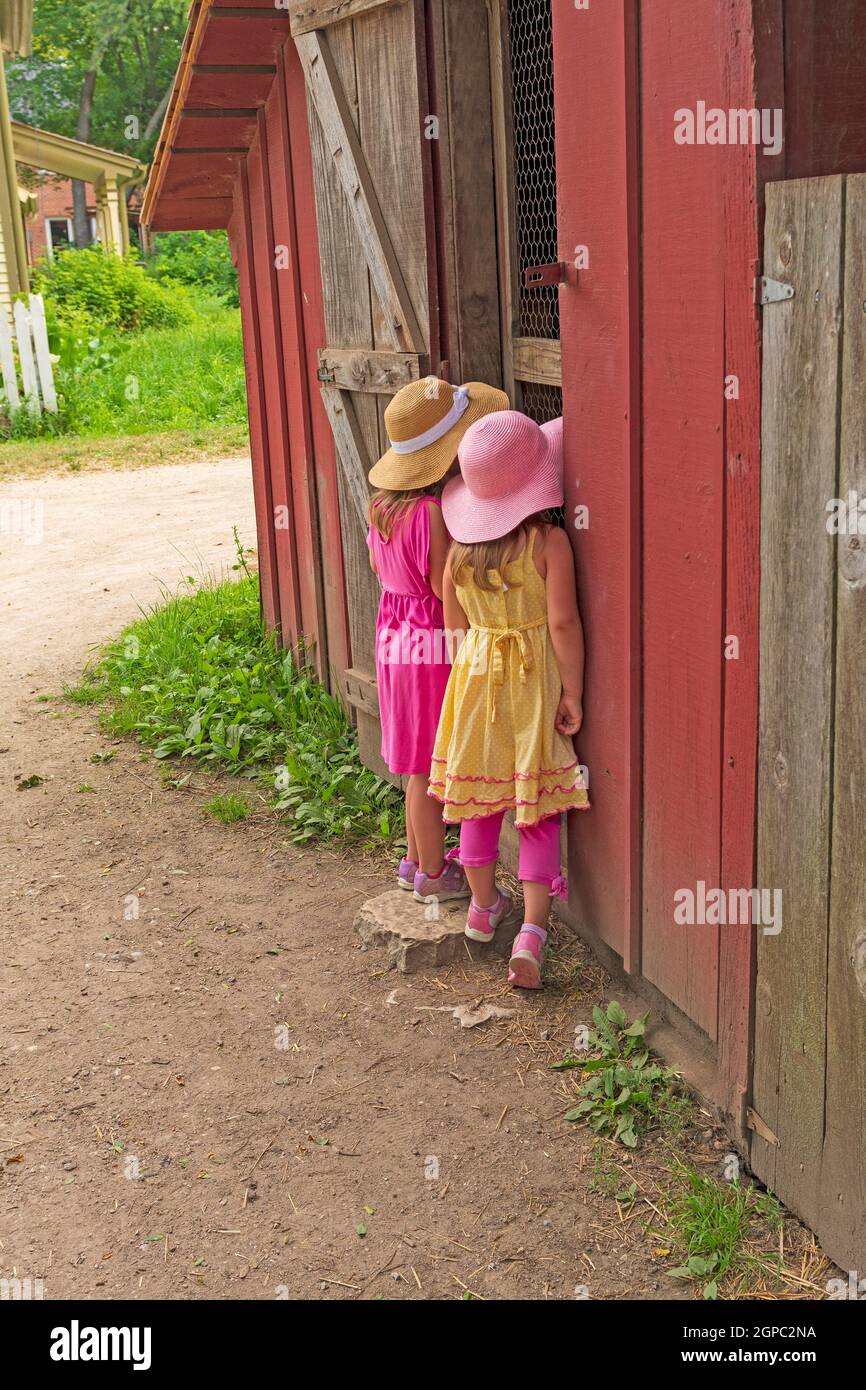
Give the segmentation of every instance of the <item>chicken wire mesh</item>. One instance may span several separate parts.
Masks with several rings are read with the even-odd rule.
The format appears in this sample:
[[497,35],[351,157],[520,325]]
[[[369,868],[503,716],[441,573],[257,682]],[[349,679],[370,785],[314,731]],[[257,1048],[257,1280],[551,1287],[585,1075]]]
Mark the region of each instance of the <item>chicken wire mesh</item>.
[[558,286],[528,289],[523,284],[524,271],[530,267],[549,264],[558,261],[553,64],[552,0],[509,0],[508,8],[510,41],[515,213],[520,291],[519,310],[520,336],[557,340],[560,335]]
[[[553,65],[552,0],[508,0],[511,69],[511,96],[513,131],[514,202],[519,280],[519,329],[520,337],[549,339],[560,338],[559,294],[557,285],[530,290],[522,283],[527,268],[558,261]],[[521,409],[540,424],[551,420],[564,413],[561,387],[521,381],[518,385]],[[562,525],[565,513],[557,511],[553,518]]]

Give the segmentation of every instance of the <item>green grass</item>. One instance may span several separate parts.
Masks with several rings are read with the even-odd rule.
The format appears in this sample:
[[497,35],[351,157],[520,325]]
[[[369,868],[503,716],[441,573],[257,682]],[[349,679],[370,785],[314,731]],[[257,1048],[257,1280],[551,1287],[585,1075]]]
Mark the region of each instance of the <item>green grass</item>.
[[230,825],[246,819],[250,812],[249,803],[240,795],[233,793],[213,797],[203,805],[202,812],[224,825]]
[[[14,441],[38,435],[104,438],[243,424],[246,418],[245,376],[239,311],[214,303],[202,302],[190,324],[168,328],[150,328],[129,334],[109,330],[79,341],[57,368],[58,416],[45,414],[35,420],[23,409],[1,431]],[[3,463],[3,447],[0,443],[0,468]]]
[[677,1185],[670,1197],[667,1208],[668,1229],[664,1234],[682,1254],[683,1264],[670,1272],[680,1279],[704,1282],[704,1298],[717,1298],[720,1282],[729,1276],[748,1273],[755,1268],[773,1267],[779,1263],[778,1251],[767,1249],[783,1218],[781,1206],[772,1195],[740,1182],[722,1183],[678,1162],[674,1169]]
[[133,735],[150,748],[158,759],[197,764],[254,781],[265,792],[272,807],[290,821],[292,838],[298,843],[337,839],[396,845],[405,829],[401,796],[392,786],[362,766],[355,731],[345,710],[292,655],[281,649],[262,631],[257,578],[244,571],[239,579],[217,584],[189,581],[189,592],[170,597],[120,634],[77,688],[64,692],[77,704],[103,703],[101,722],[108,735]]

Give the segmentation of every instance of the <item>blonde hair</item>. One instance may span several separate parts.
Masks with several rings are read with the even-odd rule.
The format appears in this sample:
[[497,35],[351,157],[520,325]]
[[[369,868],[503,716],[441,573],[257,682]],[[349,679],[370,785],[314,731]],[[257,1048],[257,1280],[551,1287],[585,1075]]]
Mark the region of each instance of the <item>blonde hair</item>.
[[437,496],[441,493],[443,482],[419,489],[399,491],[381,490],[375,492],[371,501],[368,514],[370,524],[386,542],[390,540],[395,530],[409,518],[418,502],[428,496]]
[[492,541],[464,544],[455,541],[450,552],[450,571],[455,585],[459,585],[461,573],[471,569],[471,578],[477,588],[486,591],[493,591],[496,587],[489,579],[488,570],[500,571],[507,562],[517,559],[529,541],[533,531],[546,529],[552,524],[548,512],[540,512],[529,517],[504,537]]

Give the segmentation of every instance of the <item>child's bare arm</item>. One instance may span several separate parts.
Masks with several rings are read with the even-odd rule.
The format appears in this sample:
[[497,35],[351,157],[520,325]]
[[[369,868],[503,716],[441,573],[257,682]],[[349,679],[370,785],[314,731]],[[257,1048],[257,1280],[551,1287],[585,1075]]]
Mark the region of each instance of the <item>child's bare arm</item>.
[[429,504],[428,508],[430,525],[429,566],[429,581],[434,594],[441,599],[443,595],[443,587],[444,573],[450,545],[450,539],[439,505]]
[[552,528],[547,534],[544,555],[546,570],[546,587],[549,629],[563,685],[563,696],[557,713],[556,726],[559,732],[567,736],[577,734],[583,722],[584,644],[583,629],[578,608],[573,556],[571,546],[565,532]]
[[450,657],[453,662],[469,627],[469,622],[459,602],[451,572],[450,563],[446,563],[443,576],[443,605],[446,631],[449,635]]

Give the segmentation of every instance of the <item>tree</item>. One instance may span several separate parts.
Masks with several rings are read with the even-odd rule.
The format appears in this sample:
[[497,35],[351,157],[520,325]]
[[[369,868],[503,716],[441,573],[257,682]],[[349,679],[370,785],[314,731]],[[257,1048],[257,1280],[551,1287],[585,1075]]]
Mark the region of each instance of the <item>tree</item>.
[[[7,63],[7,83],[13,117],[45,129],[128,153],[147,163],[151,158],[177,66],[187,17],[189,0],[61,0],[38,0],[34,12],[33,54]],[[83,189],[74,187],[75,244],[85,245],[91,240]]]

